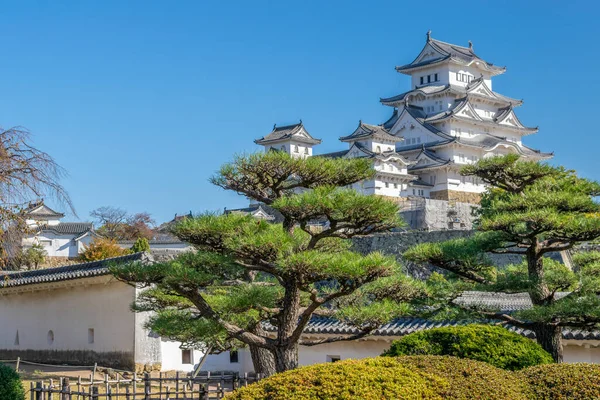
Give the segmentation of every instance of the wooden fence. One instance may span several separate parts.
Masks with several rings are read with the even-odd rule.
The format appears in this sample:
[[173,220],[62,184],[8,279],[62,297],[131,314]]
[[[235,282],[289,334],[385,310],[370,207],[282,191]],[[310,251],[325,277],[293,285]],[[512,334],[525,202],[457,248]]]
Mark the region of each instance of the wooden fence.
[[197,400],[222,399],[226,393],[259,380],[260,376],[255,377],[246,375],[240,377],[237,373],[231,374],[208,374],[195,377],[181,376],[178,372],[175,376],[167,377],[161,373],[158,377],[152,377],[147,373],[139,378],[135,373],[131,379],[121,378],[118,374],[116,379],[110,379],[106,373],[103,380],[95,380],[92,374],[90,380],[62,378],[57,381],[51,379],[46,381],[30,382],[30,400]]

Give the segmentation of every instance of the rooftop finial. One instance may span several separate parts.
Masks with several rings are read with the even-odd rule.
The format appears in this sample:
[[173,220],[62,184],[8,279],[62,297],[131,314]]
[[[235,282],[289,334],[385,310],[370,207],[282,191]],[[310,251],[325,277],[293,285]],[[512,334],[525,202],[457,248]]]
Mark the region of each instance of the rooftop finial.
[[298,120],[300,121],[300,125],[304,124],[303,123],[302,119]]
[[276,122],[273,126],[273,130],[277,129],[276,128]]
[[473,48],[473,44],[471,40],[468,41],[469,46],[470,47],[468,48],[472,50]]
[[427,40],[429,41],[431,38],[431,30],[428,30],[427,35]]
[[362,124],[362,119],[359,119],[359,126],[363,125]]

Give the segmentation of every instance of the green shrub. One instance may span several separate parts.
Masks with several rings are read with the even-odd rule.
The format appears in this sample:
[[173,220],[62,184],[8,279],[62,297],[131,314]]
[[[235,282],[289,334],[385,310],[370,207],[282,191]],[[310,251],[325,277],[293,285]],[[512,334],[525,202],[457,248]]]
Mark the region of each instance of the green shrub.
[[305,400],[330,399],[334,400],[359,399],[369,400],[390,399],[476,399],[503,400],[528,399],[526,386],[513,379],[511,372],[501,370],[487,364],[471,360],[463,360],[452,357],[417,356],[415,357],[382,357],[370,359],[341,361],[336,363],[318,364],[275,375],[235,392],[229,399],[234,400],[266,399],[271,400]]
[[600,365],[596,364],[551,364],[532,367],[519,371],[520,377],[530,385],[532,392],[532,399],[537,400],[556,400],[560,399],[577,400],[600,399]]
[[140,237],[141,238],[138,238],[130,249],[132,253],[145,252],[150,251],[150,245],[148,240],[149,239]]
[[11,368],[3,364],[0,364],[0,399],[21,400],[25,400],[25,393],[19,375]]
[[407,335],[398,341],[394,341],[390,349],[382,355],[389,356],[416,355],[447,355],[486,362],[496,367],[509,370],[518,370],[523,368],[540,364],[546,364],[554,362],[551,355],[535,342],[522,336],[497,326],[472,324],[463,326],[441,327],[417,332]]

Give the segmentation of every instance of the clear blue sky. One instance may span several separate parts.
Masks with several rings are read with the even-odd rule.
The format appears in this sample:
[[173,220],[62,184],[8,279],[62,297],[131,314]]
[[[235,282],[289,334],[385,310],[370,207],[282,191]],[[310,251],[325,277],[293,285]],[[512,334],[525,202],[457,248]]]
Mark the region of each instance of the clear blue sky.
[[377,124],[389,118],[390,109],[379,104],[378,99],[408,90],[408,78],[395,72],[393,67],[413,60],[424,44],[426,30],[431,29],[433,38],[464,45],[472,39],[476,53],[489,61],[507,67],[507,73],[494,79],[494,90],[526,101],[516,112],[525,125],[541,127],[539,133],[525,139],[529,146],[557,154],[553,162],[581,171],[581,175],[599,180],[600,134],[596,117],[600,84],[598,75],[600,24],[597,20],[599,9],[595,2],[569,1],[410,2],[404,1],[108,1],[5,2],[1,8],[0,45],[3,57],[0,67],[0,124],[5,127],[22,124],[33,132],[36,145],[50,154],[71,173],[64,181],[81,219],[89,219],[89,211],[103,205],[119,206],[131,212],[148,211],[161,223],[179,213],[246,206],[246,199],[211,186],[206,179],[235,153],[257,151],[253,139],[268,133],[274,124],[294,123],[301,118],[312,135],[324,140],[317,153],[345,148],[336,138],[352,131],[359,120]]

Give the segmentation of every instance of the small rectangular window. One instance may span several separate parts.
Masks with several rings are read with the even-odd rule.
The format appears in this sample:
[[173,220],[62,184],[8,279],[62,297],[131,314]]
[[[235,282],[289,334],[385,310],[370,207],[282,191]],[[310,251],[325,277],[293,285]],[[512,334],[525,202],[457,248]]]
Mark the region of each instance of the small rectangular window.
[[182,349],[182,364],[193,364],[193,354],[191,349]]
[[420,78],[420,84],[422,85],[424,82],[424,78],[422,75]]
[[438,79],[438,75],[436,72],[434,75],[434,79],[436,82],[440,79]]
[[328,355],[327,358],[327,362],[336,362],[341,360],[341,357],[338,355]]
[[457,81],[461,81],[461,74],[457,72],[456,75],[456,79]]
[[89,344],[93,344],[95,339],[94,336],[94,330],[93,328],[89,328],[88,331],[88,342]]
[[389,188],[389,183],[387,182],[385,182],[385,187],[388,188]]
[[427,82],[430,83],[431,81],[431,75],[428,75],[427,78]]
[[230,359],[230,363],[237,363],[239,362],[239,358],[238,351],[234,351],[236,350],[229,352]]
[[309,154],[309,148],[307,147],[304,148],[304,153],[307,154]]
[[398,188],[398,184],[396,183],[394,183],[394,188],[397,189]]

